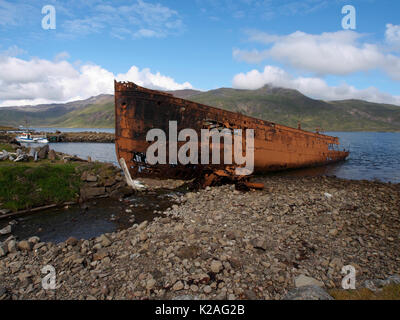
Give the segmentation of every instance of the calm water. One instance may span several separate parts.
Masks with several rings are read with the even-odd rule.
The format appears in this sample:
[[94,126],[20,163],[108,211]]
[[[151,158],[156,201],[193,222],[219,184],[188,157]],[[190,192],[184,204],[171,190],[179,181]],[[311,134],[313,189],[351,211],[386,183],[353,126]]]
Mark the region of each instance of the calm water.
[[312,176],[321,175],[336,176],[340,178],[355,180],[377,180],[385,182],[400,183],[400,133],[355,132],[327,132],[328,135],[339,137],[341,144],[346,150],[350,150],[350,156],[345,162],[327,166],[316,168],[296,170],[280,174],[303,176]]
[[[400,133],[336,132],[327,133],[327,134],[339,137],[342,146],[351,152],[350,156],[346,162],[318,168],[304,169],[281,173],[280,174],[305,176],[303,175],[334,175],[340,178],[359,180],[379,180],[385,182],[400,183]],[[83,158],[90,156],[94,160],[109,162],[117,164],[114,144],[90,143],[53,143],[49,146],[57,151],[79,156]]]
[[[109,199],[99,199],[85,204],[87,208],[82,208],[78,205],[74,205],[67,208],[51,209],[24,216],[4,220],[0,220],[0,229],[6,226],[12,221],[17,221],[13,228],[12,234],[19,239],[27,239],[32,236],[39,236],[41,241],[58,243],[64,241],[72,236],[78,239],[88,239],[96,237],[102,234],[118,231],[131,227],[135,223],[139,224],[145,220],[150,221],[156,217],[154,210],[164,211],[174,203],[172,195],[183,195],[178,192],[171,193],[169,190],[161,190],[156,193],[146,193],[132,196],[123,202],[116,201]],[[4,241],[9,235],[0,236],[0,241]]]
[[50,148],[58,152],[62,152],[71,155],[75,155],[83,159],[87,159],[89,155],[93,161],[109,162],[118,165],[118,162],[116,157],[115,144],[113,143],[49,143]]

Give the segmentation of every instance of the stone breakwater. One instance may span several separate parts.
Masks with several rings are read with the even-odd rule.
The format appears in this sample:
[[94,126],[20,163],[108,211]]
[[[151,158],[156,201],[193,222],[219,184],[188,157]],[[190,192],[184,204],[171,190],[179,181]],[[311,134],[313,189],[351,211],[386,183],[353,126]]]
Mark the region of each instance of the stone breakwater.
[[[77,142],[98,143],[115,143],[115,136],[113,133],[95,132],[58,132],[56,133],[47,133],[47,136],[50,142]],[[45,134],[44,132],[39,134]]]
[[[115,143],[115,136],[113,133],[99,132],[59,132],[59,131],[52,133],[35,131],[33,134],[39,136],[46,136],[50,142],[66,142],[64,143],[71,142],[103,143]],[[21,133],[14,133],[0,132],[0,142],[8,143],[14,140]]]
[[[1,245],[0,272],[0,298],[9,299],[169,299],[188,297],[199,299],[299,299],[305,298],[328,299],[326,290],[341,287],[343,265],[352,265],[357,269],[356,286],[361,286],[367,279],[398,279],[395,274],[400,274],[400,203],[399,186],[365,181],[346,181],[334,178],[317,177],[313,178],[270,177],[261,179],[268,186],[266,190],[246,193],[238,192],[231,186],[216,187],[176,197],[176,203],[151,223],[135,224],[129,229],[88,240],[69,239],[62,244],[42,243],[36,237],[23,241],[9,239]],[[44,291],[41,284],[41,268],[51,264],[56,270],[57,289]]]

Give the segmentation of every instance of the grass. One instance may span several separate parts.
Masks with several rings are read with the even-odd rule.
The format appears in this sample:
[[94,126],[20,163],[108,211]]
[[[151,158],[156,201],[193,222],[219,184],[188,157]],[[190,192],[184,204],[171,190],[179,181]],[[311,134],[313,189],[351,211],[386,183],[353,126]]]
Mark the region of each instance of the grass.
[[400,284],[393,284],[385,287],[380,291],[374,293],[374,292],[366,288],[363,288],[355,290],[340,290],[334,289],[329,292],[332,297],[336,300],[400,300]]
[[[54,165],[54,161],[46,159],[42,160],[38,161],[40,162],[23,162],[17,163],[8,160],[0,161],[0,168],[2,167],[19,166],[23,165],[29,167],[37,167],[45,165]],[[63,163],[59,161],[59,164]]]
[[16,130],[16,128],[8,126],[0,126],[0,131],[7,131]]
[[56,164],[42,163],[33,165],[25,164],[5,164],[0,166],[0,197],[1,207],[14,211],[23,210],[55,203],[61,203],[75,200],[78,194],[81,183],[80,176],[75,169],[77,164]]
[[8,152],[12,152],[16,151],[10,146],[12,145],[1,143],[0,144],[0,152],[4,150]]

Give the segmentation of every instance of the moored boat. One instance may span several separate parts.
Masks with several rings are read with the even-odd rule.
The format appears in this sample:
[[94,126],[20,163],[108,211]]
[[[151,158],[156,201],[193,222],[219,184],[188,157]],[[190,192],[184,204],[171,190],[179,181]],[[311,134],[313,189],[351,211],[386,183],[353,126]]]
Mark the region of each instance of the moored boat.
[[47,138],[45,137],[40,137],[34,136],[29,132],[25,132],[21,134],[22,135],[16,137],[16,141],[17,141],[21,143],[28,143],[33,144],[31,143],[42,144],[48,144],[49,142]]

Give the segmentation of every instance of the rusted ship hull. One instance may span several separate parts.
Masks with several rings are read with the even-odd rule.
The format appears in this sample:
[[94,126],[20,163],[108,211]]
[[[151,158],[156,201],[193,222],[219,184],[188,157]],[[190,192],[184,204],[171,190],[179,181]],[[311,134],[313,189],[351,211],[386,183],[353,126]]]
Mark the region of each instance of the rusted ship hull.
[[169,121],[177,121],[179,131],[188,127],[195,130],[200,134],[201,129],[220,127],[232,129],[254,129],[254,172],[259,173],[305,167],[318,166],[345,160],[349,152],[333,150],[333,146],[339,146],[338,138],[292,128],[266,121],[223,110],[178,98],[163,92],[142,88],[133,83],[115,82],[116,150],[118,159],[124,159],[130,172],[131,176],[151,176],[155,177],[189,179],[202,172],[220,172],[230,166],[222,164],[218,165],[147,165],[145,152],[152,143],[146,141],[146,136],[149,130],[156,128],[169,132]]

